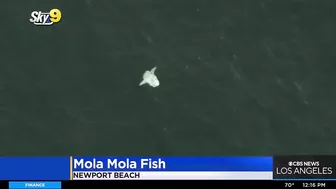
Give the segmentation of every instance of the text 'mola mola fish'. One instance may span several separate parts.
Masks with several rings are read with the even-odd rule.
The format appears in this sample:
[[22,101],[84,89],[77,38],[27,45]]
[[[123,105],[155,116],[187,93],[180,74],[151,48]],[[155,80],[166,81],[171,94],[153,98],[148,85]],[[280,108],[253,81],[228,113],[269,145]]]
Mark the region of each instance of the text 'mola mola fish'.
[[143,75],[143,80],[140,84],[139,86],[143,86],[142,85],[147,83],[148,84],[153,87],[156,87],[160,85],[160,83],[158,79],[155,75],[155,73],[156,67],[155,67],[150,71],[146,70],[146,71]]

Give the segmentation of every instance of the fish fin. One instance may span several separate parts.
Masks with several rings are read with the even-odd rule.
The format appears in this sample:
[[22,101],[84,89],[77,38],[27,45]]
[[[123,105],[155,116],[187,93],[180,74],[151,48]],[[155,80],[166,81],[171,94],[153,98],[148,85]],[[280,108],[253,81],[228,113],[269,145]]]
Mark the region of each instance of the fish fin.
[[153,75],[156,69],[156,67],[155,67],[150,71]]
[[144,80],[138,85],[140,86],[146,83],[146,81]]

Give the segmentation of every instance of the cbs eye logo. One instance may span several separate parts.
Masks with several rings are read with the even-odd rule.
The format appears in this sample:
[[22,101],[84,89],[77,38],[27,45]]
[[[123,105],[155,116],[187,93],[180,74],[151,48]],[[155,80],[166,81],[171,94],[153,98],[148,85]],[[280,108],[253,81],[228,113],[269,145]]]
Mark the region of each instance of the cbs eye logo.
[[30,22],[34,24],[35,25],[44,26],[48,26],[53,24],[56,23],[60,22],[62,17],[61,12],[59,9],[53,9],[48,13],[40,11],[33,11],[31,14]]

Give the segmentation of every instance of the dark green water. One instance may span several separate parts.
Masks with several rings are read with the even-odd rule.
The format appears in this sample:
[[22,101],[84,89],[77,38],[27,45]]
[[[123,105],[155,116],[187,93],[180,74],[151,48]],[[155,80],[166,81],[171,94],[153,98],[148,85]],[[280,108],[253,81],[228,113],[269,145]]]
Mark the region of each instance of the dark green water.
[[[335,101],[336,35],[336,1],[326,0],[317,1],[289,0],[184,0],[122,0],[65,0],[61,1],[31,0],[12,0],[1,4],[2,19],[0,49],[0,137],[1,155],[261,155],[284,154],[336,154],[336,105]],[[48,11],[53,8],[61,9],[63,17],[61,22],[48,27],[37,27],[29,22],[30,13],[35,10]],[[157,89],[147,86],[138,87],[144,72],[154,67],[161,84]]]

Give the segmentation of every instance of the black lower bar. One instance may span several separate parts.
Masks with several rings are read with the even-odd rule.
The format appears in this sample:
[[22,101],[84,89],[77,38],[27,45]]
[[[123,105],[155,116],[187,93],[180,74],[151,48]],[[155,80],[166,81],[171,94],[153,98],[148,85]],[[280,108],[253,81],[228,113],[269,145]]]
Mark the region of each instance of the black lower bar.
[[[288,188],[336,188],[336,181],[241,181],[243,180],[235,181],[226,180],[224,181],[173,181],[167,180],[157,181],[159,180],[152,181],[130,180],[112,180],[106,181],[100,180],[102,181],[62,181],[62,189],[85,188],[90,188],[109,189],[119,187],[123,188],[128,187],[135,187],[137,188],[142,185],[147,186],[152,186],[156,188],[161,187],[171,187],[175,188],[180,186],[182,184],[189,186],[194,185],[199,186],[204,185],[205,189],[211,187],[211,185],[224,187],[230,188],[233,187],[251,187]],[[0,188],[8,188],[8,181],[0,181]],[[45,182],[44,180],[39,182]]]
[[122,180],[114,180],[110,181],[66,181],[62,183],[62,189],[84,187],[98,188],[102,189],[104,188],[123,187],[121,188],[128,187],[139,187],[140,185],[144,185],[156,187],[162,186],[175,187],[179,186],[180,184],[195,185],[193,184],[199,185],[203,185],[207,188],[211,187],[211,185],[218,186],[227,187],[231,188],[232,187],[266,187],[289,188],[336,188],[336,181],[240,181],[227,181],[229,180],[223,181],[166,181],[168,180],[162,181],[146,181],[128,180],[130,181]]

